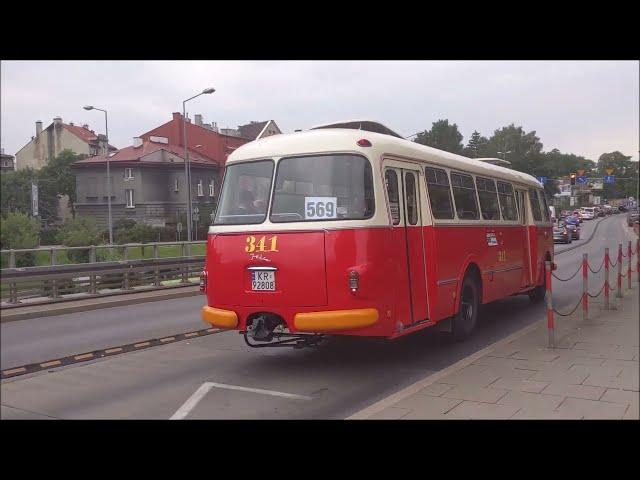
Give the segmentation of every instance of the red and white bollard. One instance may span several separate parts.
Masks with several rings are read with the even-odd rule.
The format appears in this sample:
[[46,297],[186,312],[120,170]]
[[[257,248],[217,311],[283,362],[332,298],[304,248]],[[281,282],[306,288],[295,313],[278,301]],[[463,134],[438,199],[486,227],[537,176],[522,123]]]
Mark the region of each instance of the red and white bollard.
[[610,309],[609,296],[609,267],[610,261],[609,254],[609,250],[608,246],[605,250],[605,256],[604,260],[605,274],[604,297],[604,306],[605,310]]
[[616,298],[623,298],[622,289],[622,244],[619,244],[618,251],[618,258],[617,263],[618,267],[617,288]]
[[632,280],[631,277],[632,270],[631,269],[631,262],[632,252],[631,241],[628,241],[628,267],[627,271],[628,289],[631,289]]
[[637,280],[640,285],[640,239],[637,239],[636,244],[636,266]]
[[583,257],[582,267],[583,287],[583,296],[582,301],[583,309],[582,307],[583,315],[583,321],[586,321],[588,318],[588,254],[584,252]]
[[546,297],[547,308],[548,330],[548,342],[549,348],[555,348],[555,329],[553,312],[552,299],[552,270],[550,261],[545,261],[545,275]]

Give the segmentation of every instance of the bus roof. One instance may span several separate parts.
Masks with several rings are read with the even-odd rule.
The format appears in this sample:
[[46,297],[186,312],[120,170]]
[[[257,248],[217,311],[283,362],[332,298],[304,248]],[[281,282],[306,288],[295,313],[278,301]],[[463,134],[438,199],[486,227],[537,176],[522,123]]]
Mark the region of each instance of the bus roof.
[[[534,177],[525,173],[469,158],[423,145],[390,135],[350,128],[323,128],[307,131],[269,136],[243,145],[235,150],[227,159],[228,164],[244,161],[296,155],[336,152],[364,153],[372,162],[379,162],[383,155],[422,161],[438,166],[520,183],[531,187],[542,188],[542,184]],[[355,142],[364,138],[371,142],[371,147],[361,147]]]

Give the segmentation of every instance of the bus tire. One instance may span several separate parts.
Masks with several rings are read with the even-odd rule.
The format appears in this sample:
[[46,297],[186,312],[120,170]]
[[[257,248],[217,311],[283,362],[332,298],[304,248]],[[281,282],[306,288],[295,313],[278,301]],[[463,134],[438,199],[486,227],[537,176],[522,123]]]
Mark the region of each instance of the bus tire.
[[457,341],[466,339],[470,337],[475,329],[478,317],[479,301],[479,286],[475,279],[470,275],[466,275],[463,281],[459,302],[458,312],[452,319],[452,338]]

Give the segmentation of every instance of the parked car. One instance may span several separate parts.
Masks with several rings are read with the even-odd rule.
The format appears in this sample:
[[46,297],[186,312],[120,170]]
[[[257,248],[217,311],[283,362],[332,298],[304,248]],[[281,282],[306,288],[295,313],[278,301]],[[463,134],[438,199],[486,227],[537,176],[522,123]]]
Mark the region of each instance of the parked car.
[[554,243],[561,243],[570,244],[572,241],[572,235],[570,231],[566,226],[564,222],[558,222],[553,228],[553,235]]
[[627,214],[627,222],[629,227],[632,227],[635,223],[640,221],[640,213],[638,209],[634,209],[630,209]]

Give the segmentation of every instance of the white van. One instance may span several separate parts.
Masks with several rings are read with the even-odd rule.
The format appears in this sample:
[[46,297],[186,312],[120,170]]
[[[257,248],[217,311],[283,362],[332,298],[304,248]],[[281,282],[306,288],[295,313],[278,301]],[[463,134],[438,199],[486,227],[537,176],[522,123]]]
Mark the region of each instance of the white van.
[[584,207],[582,210],[582,214],[584,219],[590,220],[594,219],[596,215],[596,211],[595,207]]

